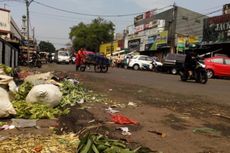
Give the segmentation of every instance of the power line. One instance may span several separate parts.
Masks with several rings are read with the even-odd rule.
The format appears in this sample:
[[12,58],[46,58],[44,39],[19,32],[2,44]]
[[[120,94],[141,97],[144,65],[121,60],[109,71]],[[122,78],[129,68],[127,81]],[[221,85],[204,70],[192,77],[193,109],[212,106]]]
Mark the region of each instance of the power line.
[[[62,9],[48,5],[40,2],[34,1],[34,3],[35,3],[42,6],[53,9],[59,11],[61,11],[67,13],[75,14],[83,16],[99,17],[122,17],[133,16],[138,15],[144,13],[144,12],[126,14],[110,15],[94,14],[83,13],[71,11],[69,10]],[[156,10],[158,10],[164,9],[170,6],[168,6],[164,7]]]

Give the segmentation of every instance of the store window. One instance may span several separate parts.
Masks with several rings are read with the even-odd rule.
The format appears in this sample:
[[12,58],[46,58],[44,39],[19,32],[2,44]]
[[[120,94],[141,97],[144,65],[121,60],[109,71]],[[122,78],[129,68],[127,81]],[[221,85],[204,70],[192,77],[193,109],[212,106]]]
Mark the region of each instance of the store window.
[[230,65],[230,59],[225,59],[225,63],[226,65]]
[[223,64],[223,59],[221,58],[215,58],[217,59],[212,59],[212,62],[215,63]]

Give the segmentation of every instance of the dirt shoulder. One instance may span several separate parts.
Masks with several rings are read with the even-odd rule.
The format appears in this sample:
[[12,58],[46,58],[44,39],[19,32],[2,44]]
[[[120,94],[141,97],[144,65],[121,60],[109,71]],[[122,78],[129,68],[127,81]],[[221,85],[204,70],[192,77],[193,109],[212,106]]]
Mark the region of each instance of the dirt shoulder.
[[[98,93],[104,94],[114,101],[112,102],[118,104],[115,109],[119,110],[123,114],[139,122],[139,126],[129,126],[132,136],[124,136],[115,129],[121,126],[116,124],[110,125],[110,132],[114,132],[116,136],[131,142],[136,142],[153,150],[160,151],[167,153],[180,153],[184,152],[189,153],[204,153],[208,152],[212,153],[221,152],[227,153],[230,148],[229,140],[230,138],[230,120],[226,118],[214,115],[216,114],[220,114],[227,117],[230,116],[229,107],[222,105],[214,105],[213,103],[209,103],[205,97],[191,97],[178,94],[173,94],[165,92],[152,88],[147,88],[140,86],[136,86],[108,80],[90,77],[86,75],[81,75],[80,79],[86,87],[93,90]],[[100,122],[106,122],[111,121],[111,117],[105,110],[109,105],[97,104],[88,108],[88,111],[92,113]],[[132,106],[126,105],[130,102],[137,104],[137,106]],[[159,135],[160,132],[163,136]]]

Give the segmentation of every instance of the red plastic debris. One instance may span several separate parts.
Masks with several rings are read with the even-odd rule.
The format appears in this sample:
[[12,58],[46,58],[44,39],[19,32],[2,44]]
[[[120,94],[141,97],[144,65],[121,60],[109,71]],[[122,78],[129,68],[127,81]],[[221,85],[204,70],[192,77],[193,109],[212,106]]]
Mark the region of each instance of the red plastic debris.
[[119,114],[112,114],[112,121],[117,124],[138,124],[138,122],[134,120],[130,119],[127,117],[123,115]]

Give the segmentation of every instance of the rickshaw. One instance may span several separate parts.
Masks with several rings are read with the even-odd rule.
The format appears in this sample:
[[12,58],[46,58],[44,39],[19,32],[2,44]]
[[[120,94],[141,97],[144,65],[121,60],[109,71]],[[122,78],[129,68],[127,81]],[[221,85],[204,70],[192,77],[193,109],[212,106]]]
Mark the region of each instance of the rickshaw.
[[87,69],[86,68],[91,66],[92,64],[94,67],[94,71],[97,72],[106,73],[108,70],[108,68],[110,64],[109,59],[103,56],[103,55],[92,53],[94,52],[86,52],[85,57],[83,60],[83,64],[81,64],[81,66],[79,68],[80,71],[83,72]]

